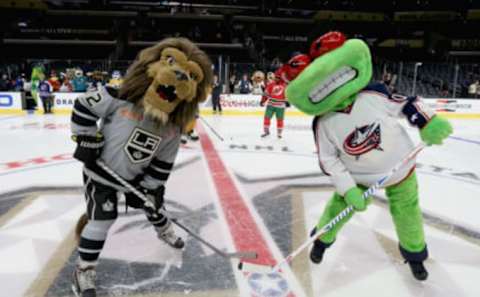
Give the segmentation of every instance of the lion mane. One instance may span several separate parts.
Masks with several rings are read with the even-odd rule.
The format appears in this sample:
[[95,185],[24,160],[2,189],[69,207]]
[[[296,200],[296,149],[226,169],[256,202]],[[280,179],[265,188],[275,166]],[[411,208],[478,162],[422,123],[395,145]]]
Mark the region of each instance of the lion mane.
[[196,62],[201,68],[204,74],[203,80],[198,84],[196,96],[191,102],[185,101],[180,102],[173,112],[169,114],[169,122],[179,126],[184,132],[189,123],[193,121],[198,113],[198,104],[206,100],[210,92],[213,79],[212,63],[206,53],[201,50],[193,43],[185,38],[166,38],[155,45],[144,49],[139,53],[135,61],[128,69],[125,77],[118,94],[120,98],[134,103],[137,105],[142,105],[144,95],[152,82],[152,78],[147,75],[147,70],[149,65],[160,60],[162,51],[166,48],[175,48],[183,52],[189,60]]

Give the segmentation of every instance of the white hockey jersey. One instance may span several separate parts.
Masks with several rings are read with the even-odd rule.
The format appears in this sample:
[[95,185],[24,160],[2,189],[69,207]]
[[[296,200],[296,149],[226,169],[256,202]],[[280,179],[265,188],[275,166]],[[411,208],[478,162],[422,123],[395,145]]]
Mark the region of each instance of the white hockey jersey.
[[[402,117],[406,117],[410,124],[423,128],[433,115],[433,111],[426,107],[418,97],[406,97],[398,95],[390,95],[383,85],[377,84],[368,87],[358,94],[354,103],[343,111],[333,112],[314,119],[313,127],[320,165],[323,172],[329,175],[338,193],[343,196],[351,188],[359,184],[368,187],[389,173],[393,167],[413,150],[414,143],[398,120]],[[392,176],[384,186],[396,184],[408,176],[415,165],[416,160],[412,160]]]

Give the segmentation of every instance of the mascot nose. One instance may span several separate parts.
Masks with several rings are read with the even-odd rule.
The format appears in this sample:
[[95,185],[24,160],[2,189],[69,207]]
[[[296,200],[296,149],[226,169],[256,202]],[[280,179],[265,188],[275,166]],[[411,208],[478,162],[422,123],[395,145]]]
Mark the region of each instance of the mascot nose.
[[176,79],[180,81],[183,81],[188,80],[188,76],[182,71],[178,70],[174,70],[175,76],[176,74]]

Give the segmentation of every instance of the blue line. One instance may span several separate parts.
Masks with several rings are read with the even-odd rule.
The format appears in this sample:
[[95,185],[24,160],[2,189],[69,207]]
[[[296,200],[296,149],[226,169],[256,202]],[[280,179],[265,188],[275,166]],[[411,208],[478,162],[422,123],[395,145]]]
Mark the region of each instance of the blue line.
[[468,139],[460,137],[453,136],[449,136],[448,138],[457,140],[469,143],[471,143],[475,144],[480,145],[480,141]]
[[70,160],[61,163],[57,163],[49,164],[44,165],[31,168],[20,169],[2,173],[0,173],[0,176],[2,176],[19,173],[20,172],[30,171],[34,170],[41,169],[49,167],[62,165],[78,162],[77,160]]

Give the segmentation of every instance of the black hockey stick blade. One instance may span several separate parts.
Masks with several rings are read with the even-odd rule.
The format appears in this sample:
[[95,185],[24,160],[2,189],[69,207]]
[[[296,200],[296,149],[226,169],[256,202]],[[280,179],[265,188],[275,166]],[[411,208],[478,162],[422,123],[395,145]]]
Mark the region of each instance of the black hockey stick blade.
[[259,255],[255,252],[251,251],[241,252],[227,253],[219,249],[212,244],[196,234],[189,229],[187,228],[176,219],[171,219],[172,223],[173,223],[182,229],[196,239],[201,242],[206,246],[216,253],[225,258],[229,258],[250,259],[256,259]]

